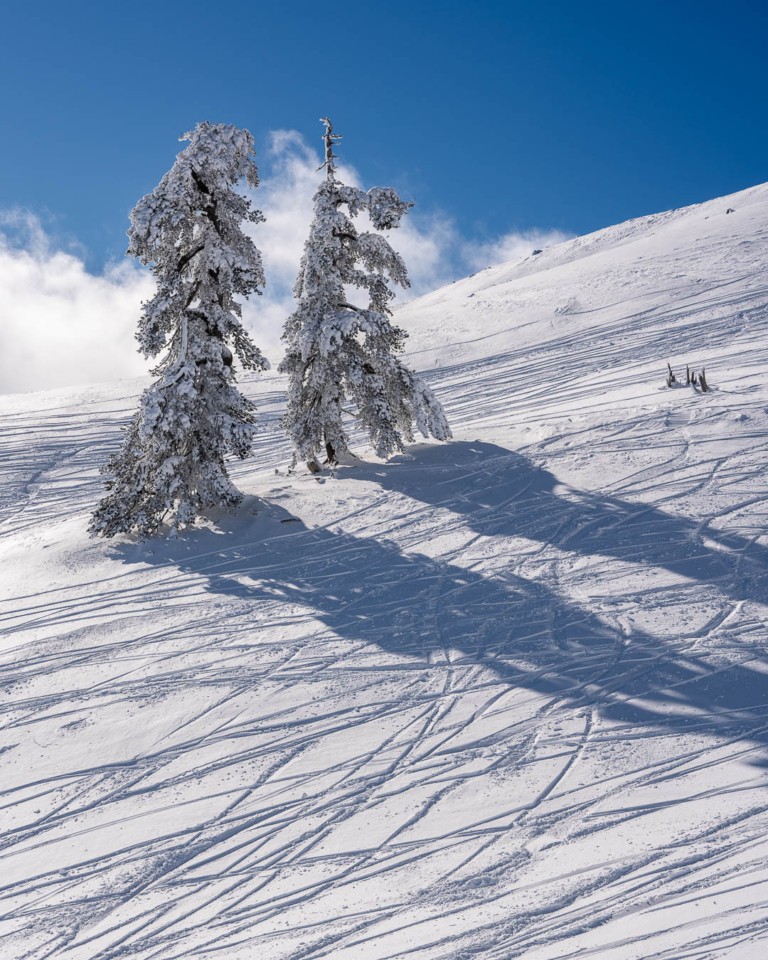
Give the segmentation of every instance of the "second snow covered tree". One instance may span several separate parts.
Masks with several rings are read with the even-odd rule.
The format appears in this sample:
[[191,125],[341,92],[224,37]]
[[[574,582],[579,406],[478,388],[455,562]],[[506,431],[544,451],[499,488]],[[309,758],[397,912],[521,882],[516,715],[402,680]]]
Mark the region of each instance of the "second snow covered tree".
[[[289,375],[288,404],[283,424],[293,444],[295,460],[305,460],[315,472],[323,455],[330,466],[348,451],[349,440],[344,418],[352,416],[367,433],[378,456],[385,458],[402,449],[404,442],[412,442],[414,424],[423,435],[447,440],[451,434],[441,406],[428,386],[400,361],[395,353],[403,348],[407,333],[391,324],[389,304],[394,295],[388,282],[409,286],[405,263],[379,232],[358,232],[351,219],[366,210],[376,231],[395,227],[412,204],[402,201],[393,188],[374,188],[366,192],[343,184],[335,178],[333,143],[340,138],[333,134],[330,120],[325,119],[325,180],[314,196],[314,216],[294,290],[299,305],[283,329],[288,351],[279,369]],[[363,289],[369,303],[364,307],[351,304],[347,289]]]
[[230,125],[202,123],[183,138],[190,141],[155,190],[140,201],[131,214],[129,252],[151,267],[159,289],[144,307],[137,336],[143,355],[153,358],[167,348],[166,357],[155,371],[160,378],[145,391],[122,445],[105,466],[107,493],[92,516],[90,532],[108,537],[133,530],[143,537],[154,535],[163,522],[178,530],[212,507],[234,507],[243,498],[229,479],[225,463],[227,453],[242,458],[250,453],[254,429],[254,407],[234,385],[233,361],[236,356],[245,369],[267,369],[268,364],[241,324],[239,298],[261,290],[264,280],[260,253],[241,228],[242,221],[260,222],[264,217],[233,187],[243,179],[253,187],[259,184],[251,135]]

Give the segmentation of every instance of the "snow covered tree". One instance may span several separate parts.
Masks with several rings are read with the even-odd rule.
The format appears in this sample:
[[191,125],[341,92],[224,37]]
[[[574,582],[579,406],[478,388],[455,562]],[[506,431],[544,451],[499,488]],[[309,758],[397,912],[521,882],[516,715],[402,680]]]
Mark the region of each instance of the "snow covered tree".
[[153,358],[166,351],[161,363],[152,372],[159,377],[144,393],[121,447],[104,465],[107,493],[96,509],[90,524],[91,535],[110,536],[135,530],[142,537],[153,536],[164,522],[175,530],[190,524],[208,508],[237,506],[242,497],[229,479],[224,460],[229,453],[244,459],[252,448],[255,407],[236,389],[233,361],[236,356],[245,370],[268,369],[268,363],[241,324],[241,304],[234,298],[261,292],[264,281],[260,252],[242,230],[242,221],[261,222],[264,218],[234,186],[242,180],[255,187],[259,183],[251,134],[230,125],[203,122],[181,139],[190,141],[154,191],[140,200],[131,214],[128,252],[150,267],[158,285],[155,296],[145,303],[136,336],[144,357]]
[[[334,464],[349,448],[344,415],[354,418],[367,431],[376,453],[385,459],[413,440],[413,423],[423,435],[443,440],[452,436],[441,406],[428,386],[395,356],[403,347],[407,334],[391,323],[389,306],[394,294],[389,281],[406,288],[409,284],[405,263],[379,232],[358,232],[351,219],[366,210],[375,230],[395,228],[412,204],[402,201],[392,188],[374,188],[366,192],[336,180],[333,145],[340,138],[333,133],[330,120],[325,118],[325,179],[314,196],[314,216],[294,290],[299,305],[286,322],[283,334],[288,349],[279,369],[289,375],[288,405],[283,424],[293,444],[295,461],[305,459],[313,472],[319,469],[318,459],[324,452],[327,464]],[[362,290],[368,301],[366,308],[352,304],[347,290]]]

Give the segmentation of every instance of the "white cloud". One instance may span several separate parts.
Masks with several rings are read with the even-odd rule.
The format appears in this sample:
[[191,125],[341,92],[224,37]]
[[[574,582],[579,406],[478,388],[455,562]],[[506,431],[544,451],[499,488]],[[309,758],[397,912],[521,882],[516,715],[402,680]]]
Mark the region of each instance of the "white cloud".
[[283,323],[293,309],[292,291],[312,215],[312,199],[321,175],[317,171],[320,161],[296,131],[276,131],[271,134],[266,164],[259,158],[260,166],[269,168],[258,189],[249,191],[253,204],[265,214],[266,222],[246,228],[262,253],[267,283],[263,296],[252,298],[244,307],[243,316],[257,343],[273,363],[277,364],[282,354],[280,339]]
[[2,316],[0,327],[0,392],[21,392],[80,383],[90,383],[140,375],[148,370],[148,364],[138,355],[133,337],[141,301],[151,294],[152,285],[148,276],[128,262],[108,267],[100,277],[89,274],[79,256],[53,248],[39,221],[27,214],[16,212],[0,214],[0,301]]
[[[150,366],[137,352],[134,335],[142,301],[151,296],[153,286],[149,273],[130,261],[108,266],[100,276],[89,273],[77,251],[57,249],[35,217],[18,211],[0,213],[0,301],[4,318],[0,327],[0,392],[13,392],[113,380],[145,374]],[[282,354],[280,335],[283,322],[293,309],[292,290],[311,216],[312,196],[324,173],[318,169],[322,158],[294,131],[273,131],[266,156],[258,158],[264,177],[252,198],[268,219],[250,229],[264,259],[268,288],[244,306],[244,318],[258,344],[274,364]],[[451,219],[440,213],[424,213],[417,207],[388,238],[405,259],[412,286],[397,297],[401,303],[483,267],[530,254],[532,250],[566,238],[558,231],[511,233],[492,241],[474,243],[461,236]],[[339,163],[338,176],[349,184],[362,184],[354,168]]]
[[494,240],[471,244],[465,242],[462,246],[463,259],[468,268],[480,270],[492,265],[519,260],[530,255],[535,250],[542,250],[546,247],[569,239],[571,235],[558,230],[533,230],[508,233]]

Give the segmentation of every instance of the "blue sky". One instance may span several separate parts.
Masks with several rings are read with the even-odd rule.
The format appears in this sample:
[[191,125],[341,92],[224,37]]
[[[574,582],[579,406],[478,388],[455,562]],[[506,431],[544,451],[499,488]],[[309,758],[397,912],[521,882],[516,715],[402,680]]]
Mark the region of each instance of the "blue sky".
[[359,171],[365,184],[393,183],[418,202],[416,212],[444,211],[466,238],[488,239],[508,231],[538,227],[581,233],[628,218],[721,195],[768,179],[765,38],[768,33],[768,5],[738,0],[727,2],[522,2],[418,0],[308,2],[297,0],[206,3],[172,0],[96,3],[33,1],[4,8],[0,114],[0,210],[18,206],[43,216],[48,229],[79,243],[91,270],[124,252],[128,210],[163,175],[179,148],[177,136],[203,118],[246,126],[254,133],[263,166],[269,131],[292,128],[319,147],[319,117],[329,113],[345,137],[340,154]]
[[129,212],[141,196],[153,189],[182,147],[177,137],[203,119],[248,127],[254,135],[263,183],[253,199],[268,217],[253,236],[264,256],[268,283],[263,295],[245,304],[245,321],[273,364],[281,359],[281,326],[294,307],[291,292],[311,216],[311,197],[320,178],[321,117],[329,113],[344,138],[339,150],[348,182],[394,185],[417,205],[391,240],[406,259],[414,295],[574,234],[729,193],[768,180],[765,46],[768,6],[742,0],[648,0],[644,2],[452,0],[255,0],[230,2],[33,0],[4,6],[0,85],[0,393],[108,381],[146,373],[134,339],[137,317],[152,288],[149,274],[124,256]]

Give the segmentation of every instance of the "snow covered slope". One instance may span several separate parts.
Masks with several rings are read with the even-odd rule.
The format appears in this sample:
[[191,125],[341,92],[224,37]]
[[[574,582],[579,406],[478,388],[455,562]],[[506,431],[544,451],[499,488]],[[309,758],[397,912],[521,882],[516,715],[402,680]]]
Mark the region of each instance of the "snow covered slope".
[[[116,444],[141,384],[0,398],[0,668],[2,672],[0,818],[0,957],[69,960],[320,960],[426,960],[756,958],[768,955],[768,269],[768,185],[723,199],[623,224],[490,269],[404,307],[398,317],[411,332],[411,362],[425,371],[453,420],[454,443],[415,446],[391,463],[361,462],[321,479],[285,473],[288,450],[277,429],[284,383],[271,374],[250,385],[265,423],[255,457],[233,471],[248,496],[239,514],[177,540],[93,542],[84,529],[100,487],[96,468]],[[707,368],[711,392],[664,385],[667,364]]]

